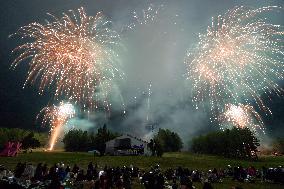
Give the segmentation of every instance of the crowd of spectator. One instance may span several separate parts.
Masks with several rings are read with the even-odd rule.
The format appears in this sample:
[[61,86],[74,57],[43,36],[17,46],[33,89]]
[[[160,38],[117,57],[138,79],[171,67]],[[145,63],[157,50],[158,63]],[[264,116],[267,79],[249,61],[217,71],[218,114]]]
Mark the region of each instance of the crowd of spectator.
[[76,188],[91,189],[109,189],[113,188],[124,189],[129,189],[133,188],[133,181],[143,186],[147,189],[160,189],[164,188],[181,189],[194,189],[194,183],[198,182],[203,183],[203,189],[213,189],[212,183],[222,182],[225,177],[240,182],[256,182],[256,180],[260,180],[263,182],[272,182],[284,184],[284,168],[280,167],[274,168],[269,168],[263,167],[259,170],[253,167],[243,168],[242,166],[236,167],[232,167],[229,165],[223,169],[219,169],[215,168],[206,172],[198,170],[192,170],[188,168],[179,167],[172,169],[161,170],[160,165],[152,166],[149,170],[145,171],[133,166],[113,167],[100,167],[90,162],[85,170],[76,165],[76,164],[72,167],[63,163],[58,163],[50,167],[45,164],[40,163],[35,167],[34,165],[25,163],[18,163],[14,171],[7,170],[4,166],[0,166],[0,188],[6,188],[4,189],[15,188],[23,189],[26,188],[37,188],[60,189]]
[[[212,189],[213,187],[210,183],[221,183],[226,178],[241,182],[246,182],[253,183],[257,180],[263,182],[271,182],[284,184],[284,169],[280,166],[276,168],[269,168],[263,167],[259,170],[252,166],[245,168],[241,166],[232,168],[229,164],[225,169],[217,169],[215,168],[206,172],[198,170],[192,170],[188,168],[177,167],[175,170],[171,168],[164,171],[163,174],[158,165],[154,167],[141,178],[142,182],[145,186],[146,189],[157,188],[164,188],[164,183],[171,183],[169,188],[176,189],[180,188],[185,189],[191,189],[195,188],[193,183],[198,182],[204,183],[203,189]],[[235,188],[240,188],[239,186]]]
[[96,165],[90,162],[87,168],[86,172],[76,164],[72,168],[68,165],[66,166],[62,163],[58,163],[48,168],[47,164],[40,163],[35,167],[31,164],[22,163],[18,163],[14,171],[7,170],[3,167],[0,168],[0,180],[1,178],[0,188],[45,188],[56,189],[73,188],[96,189],[119,188],[131,189],[131,179],[137,177],[139,169],[133,166],[127,167],[108,167],[100,168]]

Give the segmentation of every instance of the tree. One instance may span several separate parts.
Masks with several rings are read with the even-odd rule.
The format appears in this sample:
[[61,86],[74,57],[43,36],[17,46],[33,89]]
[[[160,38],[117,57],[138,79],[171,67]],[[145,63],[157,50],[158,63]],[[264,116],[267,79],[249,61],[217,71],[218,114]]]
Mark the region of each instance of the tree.
[[9,141],[7,134],[1,129],[0,132],[0,150],[2,150],[7,142]]
[[173,152],[180,151],[183,146],[182,140],[181,139],[177,133],[173,132],[172,132],[168,129],[159,129],[158,133],[154,136],[154,145],[156,149],[154,150],[161,152]]
[[48,140],[48,136],[49,137],[47,133],[34,132],[34,138],[38,140],[40,142],[40,146],[46,146]]
[[24,149],[35,148],[40,147],[40,142],[35,138],[34,137],[34,133],[32,132],[30,133],[26,136],[25,136],[21,142],[22,142],[22,148]]
[[71,130],[66,134],[65,135],[63,139],[64,147],[66,151],[83,151],[94,150],[94,149],[99,151],[101,155],[104,155],[106,146],[105,145],[106,142],[113,139],[118,136],[117,134],[113,133],[109,130],[107,128],[105,124],[102,128],[99,128],[96,134],[92,133],[88,133],[87,131],[77,130]]
[[[21,147],[25,148],[33,148],[42,146],[46,145],[47,140],[48,138],[48,134],[46,133],[35,132],[23,129],[15,128],[0,128],[0,149],[3,148],[6,143],[10,141],[18,142],[22,142],[26,143]],[[38,142],[40,142],[40,145],[38,145]]]
[[191,145],[191,150],[196,153],[200,153],[220,155],[227,157],[247,159],[252,159],[256,158],[257,147],[259,146],[259,142],[252,132],[247,128],[234,128],[230,130],[212,132],[205,135],[194,138]]
[[284,138],[278,138],[273,142],[272,147],[273,145],[273,151],[281,154],[284,154]]
[[92,143],[91,141],[92,147],[93,147],[100,152],[101,155],[104,155],[106,147],[105,143],[117,137],[119,135],[115,133],[113,133],[109,130],[107,128],[106,124],[104,124],[103,127],[98,129],[97,133],[94,137],[90,137],[92,138]]
[[161,145],[160,141],[156,140],[153,142],[155,143],[155,147],[154,147],[156,154],[158,157],[162,157],[162,156],[164,152],[163,146]]
[[148,143],[148,148],[150,149],[152,157],[153,156],[155,156],[156,151],[155,153],[156,149],[155,151],[155,147],[154,144],[155,146],[154,141],[152,138],[150,141],[150,143]]
[[89,148],[91,141],[87,131],[77,130],[71,130],[66,134],[65,135],[63,139],[64,147],[66,151],[87,151]]

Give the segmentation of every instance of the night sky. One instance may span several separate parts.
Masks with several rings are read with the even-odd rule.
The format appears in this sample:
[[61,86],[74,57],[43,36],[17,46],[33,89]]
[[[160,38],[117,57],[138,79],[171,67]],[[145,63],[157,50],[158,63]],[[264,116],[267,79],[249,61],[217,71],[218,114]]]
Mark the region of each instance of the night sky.
[[[42,108],[48,104],[53,103],[50,92],[42,95],[38,94],[37,86],[27,85],[24,90],[23,87],[27,74],[28,67],[27,62],[23,62],[14,70],[9,68],[15,56],[11,54],[12,49],[24,42],[15,37],[7,37],[16,32],[19,27],[26,25],[32,22],[37,22],[44,23],[45,19],[50,18],[45,14],[48,12],[59,17],[62,13],[71,9],[75,10],[83,6],[89,15],[94,15],[99,11],[103,11],[106,16],[114,22],[114,26],[118,31],[124,25],[128,24],[133,11],[134,10],[140,11],[151,3],[156,5],[163,4],[166,10],[165,19],[171,18],[168,14],[178,15],[176,29],[166,26],[160,27],[169,30],[169,40],[173,40],[178,47],[174,49],[168,49],[162,45],[157,47],[164,48],[162,52],[154,52],[159,57],[163,56],[167,53],[166,62],[170,71],[164,70],[171,80],[178,81],[182,78],[183,70],[182,66],[173,66],[172,62],[182,62],[187,48],[196,41],[199,32],[203,32],[211,21],[211,17],[223,13],[228,9],[232,8],[237,5],[244,5],[257,8],[262,6],[271,5],[275,5],[284,6],[284,0],[175,0],[169,1],[119,0],[44,0],[8,0],[1,1],[0,12],[0,111],[0,127],[15,127],[42,130],[40,124],[35,122],[35,117]],[[168,98],[161,97],[164,91],[175,90],[178,83],[168,81],[162,82],[164,80],[163,75],[159,75],[155,66],[149,70],[149,77],[153,83],[153,95],[154,106],[158,106],[163,105],[163,111],[155,111],[152,119],[160,122],[160,127],[173,128],[175,124],[183,125],[176,128],[178,132],[182,132],[182,130],[193,135],[198,132],[193,131],[196,127],[189,122],[191,122],[186,115],[188,111],[194,120],[194,124],[199,125],[197,130],[200,132],[206,131],[206,126],[199,126],[206,122],[205,116],[200,116],[192,112],[192,109],[181,107],[182,102],[178,101],[168,101]],[[268,116],[265,120],[268,130],[269,135],[274,136],[284,136],[284,118],[283,114],[284,108],[284,98],[273,97],[273,101],[267,100],[267,104],[273,110],[273,116]],[[137,107],[130,103],[128,107],[133,112],[139,112],[139,116],[135,113],[129,115],[131,118],[126,121],[114,112],[111,119],[114,121],[109,125],[116,125],[116,128],[122,128],[126,130],[130,127],[135,131],[138,123],[142,122],[139,117],[144,117],[143,112],[144,106],[139,106],[139,111],[134,109]],[[126,90],[123,86],[122,93],[126,99],[130,99],[136,85],[140,86],[141,90],[146,90],[148,81],[140,78],[137,79],[133,78],[130,83],[130,87]],[[284,25],[284,13],[279,13],[273,19],[276,23]],[[167,116],[171,125],[163,124],[163,117],[170,112],[171,116]],[[150,28],[149,34],[157,32],[156,28]],[[138,75],[134,71],[130,77]],[[177,117],[184,121],[176,121]],[[165,40],[158,39],[158,43]],[[203,119],[203,121],[195,121],[199,119]],[[144,102],[142,98],[140,103]]]

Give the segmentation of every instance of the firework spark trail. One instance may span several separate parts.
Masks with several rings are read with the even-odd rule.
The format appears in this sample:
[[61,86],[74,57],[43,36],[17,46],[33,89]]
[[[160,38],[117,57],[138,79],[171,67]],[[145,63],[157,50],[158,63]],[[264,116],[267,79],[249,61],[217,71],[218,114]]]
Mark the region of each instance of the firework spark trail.
[[151,3],[147,9],[143,9],[141,13],[136,11],[133,12],[132,21],[126,28],[123,28],[123,30],[132,30],[139,26],[140,25],[145,25],[149,24],[154,23],[157,21],[157,18],[161,9],[165,6],[164,5],[156,6],[152,4]]
[[148,90],[147,105],[147,111],[146,122],[148,123],[149,122],[149,118],[151,110],[151,102],[152,88],[152,82],[150,81],[149,83]]
[[33,23],[20,28],[16,34],[24,38],[32,39],[32,41],[19,46],[12,51],[20,54],[11,65],[15,67],[26,59],[30,60],[30,67],[25,85],[29,82],[33,84],[38,80],[40,81],[39,92],[41,94],[47,89],[52,88],[55,83],[55,97],[63,96],[76,103],[80,103],[84,107],[93,107],[93,102],[96,102],[97,92],[103,92],[106,97],[112,81],[118,76],[122,76],[118,62],[118,55],[115,50],[119,47],[119,35],[110,28],[110,22],[105,20],[102,13],[98,13],[95,17],[87,16],[83,8],[78,9],[79,16],[76,16],[75,12],[71,10],[70,15],[63,13],[63,18],[57,18],[51,14],[53,20],[45,24]]
[[261,117],[257,111],[252,107],[254,106],[240,104],[236,105],[232,104],[227,104],[225,105],[225,109],[224,111],[219,117],[220,124],[223,129],[231,127],[243,128],[247,127],[248,128],[252,131],[256,133],[259,133],[259,131],[265,133],[264,128],[264,123]]
[[273,92],[280,96],[283,91],[276,82],[283,79],[283,60],[284,54],[283,41],[283,26],[267,23],[266,19],[261,19],[258,15],[262,13],[277,10],[283,10],[279,7],[270,6],[257,9],[251,9],[243,7],[237,7],[229,11],[224,15],[218,15],[217,20],[212,18],[212,26],[209,26],[206,33],[199,35],[199,42],[196,48],[188,53],[185,62],[188,67],[188,78],[193,82],[193,99],[197,109],[200,103],[209,100],[210,108],[213,113],[218,112],[222,112],[226,103],[239,103],[241,102],[246,104],[255,103],[263,110],[267,113],[271,113],[262,100],[260,95],[264,94],[269,97]]
[[51,130],[50,133],[51,135],[49,143],[49,150],[53,150],[54,146],[57,141],[59,135],[62,130],[62,128],[67,122],[70,118],[74,117],[75,113],[75,110],[73,105],[69,103],[67,103],[61,102],[59,106],[54,106],[56,105],[46,107],[42,109],[37,117],[38,120],[40,116],[43,116],[42,121],[42,125],[47,125],[47,124],[51,126]]

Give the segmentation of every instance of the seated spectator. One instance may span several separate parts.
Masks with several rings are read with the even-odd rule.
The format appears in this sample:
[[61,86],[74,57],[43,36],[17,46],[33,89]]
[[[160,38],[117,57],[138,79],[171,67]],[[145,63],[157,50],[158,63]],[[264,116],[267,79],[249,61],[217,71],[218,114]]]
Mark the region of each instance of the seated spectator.
[[26,166],[26,167],[23,173],[23,176],[24,178],[29,180],[34,177],[35,170],[33,165],[30,163]]
[[89,177],[89,179],[88,177],[86,181],[84,181],[83,185],[83,189],[92,189],[96,186],[95,185],[94,179],[93,181],[91,177]]
[[63,186],[62,187],[58,177],[54,177],[51,181],[51,182],[48,187],[48,189],[64,189]]
[[0,169],[0,180],[4,178],[5,176],[6,178],[7,171],[4,166],[1,166]]
[[203,189],[213,189],[213,185],[212,187],[211,183],[207,182],[205,182],[203,186]]
[[24,171],[26,167],[26,163],[23,163],[23,165],[20,161],[20,163],[18,163],[15,169],[14,174],[15,172],[15,177],[18,178],[20,178],[24,172]]
[[36,180],[43,180],[43,168],[42,163],[39,163],[36,168],[34,178]]
[[175,178],[174,180],[173,178],[172,189],[178,189],[178,185]]
[[72,171],[74,174],[78,173],[79,169],[80,168],[76,165],[78,164],[75,164],[72,170]]
[[42,168],[42,173],[44,178],[47,178],[49,172],[47,164],[44,164]]
[[77,181],[81,181],[85,180],[84,172],[85,171],[81,169],[78,174],[76,180]]

